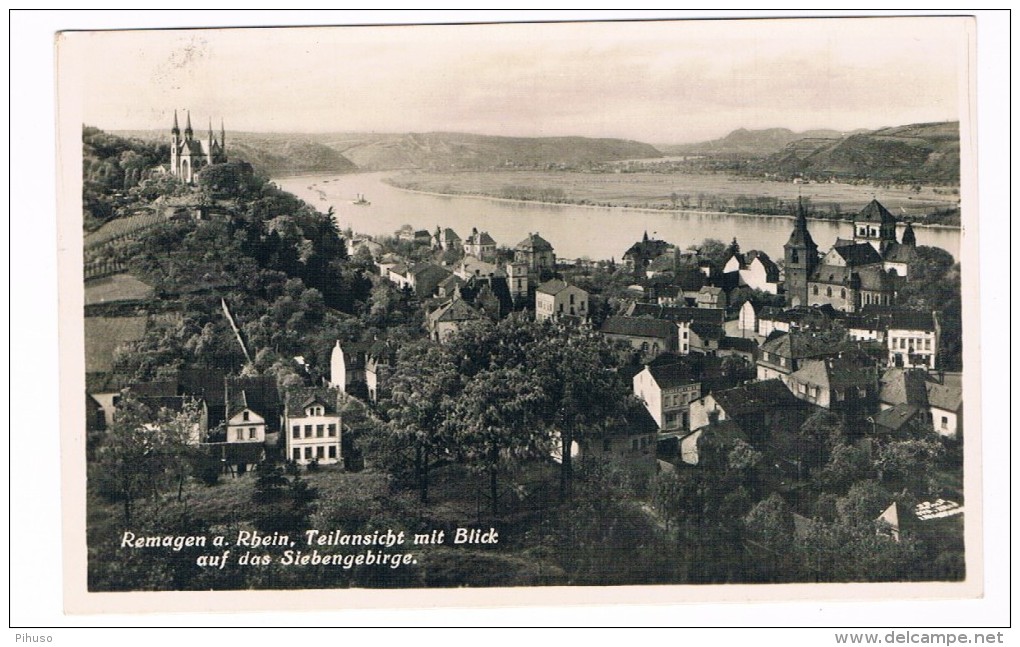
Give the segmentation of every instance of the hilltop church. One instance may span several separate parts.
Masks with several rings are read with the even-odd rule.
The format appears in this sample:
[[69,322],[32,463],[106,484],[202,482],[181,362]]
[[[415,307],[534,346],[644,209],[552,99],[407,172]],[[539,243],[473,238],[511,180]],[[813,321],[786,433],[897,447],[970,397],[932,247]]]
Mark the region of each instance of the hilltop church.
[[211,119],[209,123],[208,137],[204,139],[195,139],[188,110],[186,121],[186,126],[182,137],[178,122],[177,114],[175,109],[173,126],[171,132],[170,173],[188,184],[193,184],[199,170],[205,166],[218,163],[223,163],[227,161],[225,146],[225,132],[222,119],[220,137],[218,141],[214,138]]
[[803,203],[799,204],[794,230],[784,248],[785,256],[785,287],[789,307],[827,305],[844,312],[856,312],[867,305],[893,305],[901,281],[908,277],[910,265],[916,260],[916,237],[910,224],[906,226],[901,242],[896,242],[896,218],[875,199],[853,218],[853,239],[837,239],[830,251],[821,257],[808,229]]

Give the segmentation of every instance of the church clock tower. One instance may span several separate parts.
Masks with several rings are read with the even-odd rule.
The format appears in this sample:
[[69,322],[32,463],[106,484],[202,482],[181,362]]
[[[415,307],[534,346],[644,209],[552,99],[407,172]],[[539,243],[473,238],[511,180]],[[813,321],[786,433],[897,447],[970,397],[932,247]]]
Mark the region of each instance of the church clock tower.
[[798,209],[794,230],[784,247],[785,257],[785,288],[787,295],[787,304],[791,307],[808,305],[808,282],[818,265],[818,249],[807,228],[806,216],[801,199],[798,199]]

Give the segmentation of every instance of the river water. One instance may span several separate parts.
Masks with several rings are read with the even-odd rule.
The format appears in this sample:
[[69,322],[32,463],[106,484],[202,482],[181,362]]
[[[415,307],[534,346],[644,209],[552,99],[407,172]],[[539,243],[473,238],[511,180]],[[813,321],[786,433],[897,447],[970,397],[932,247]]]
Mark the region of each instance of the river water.
[[[614,207],[595,207],[545,204],[466,196],[445,196],[413,192],[395,188],[382,181],[393,172],[339,175],[312,175],[275,178],[274,183],[323,212],[333,205],[339,228],[372,235],[391,235],[404,224],[433,232],[437,226],[452,228],[461,238],[466,238],[474,227],[489,233],[499,245],[513,247],[531,232],[537,232],[552,244],[558,258],[620,259],[626,250],[645,234],[685,248],[710,237],[727,242],[736,237],[742,250],[760,249],[776,260],[783,258],[783,247],[793,227],[793,219],[788,217],[699,212],[672,212]],[[959,259],[960,229],[915,227],[918,244],[941,247]],[[846,222],[810,220],[808,229],[820,250],[825,252],[838,237],[852,238],[852,225]],[[369,205],[352,205],[358,194],[364,195]]]

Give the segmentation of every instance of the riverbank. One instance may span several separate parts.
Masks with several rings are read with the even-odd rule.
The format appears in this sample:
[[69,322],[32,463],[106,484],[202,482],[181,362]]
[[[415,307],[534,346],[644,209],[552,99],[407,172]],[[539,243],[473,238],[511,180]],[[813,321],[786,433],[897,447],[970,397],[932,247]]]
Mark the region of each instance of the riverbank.
[[[646,204],[640,206],[625,204],[602,203],[594,204],[585,200],[573,200],[567,199],[556,201],[533,199],[507,198],[483,193],[461,192],[442,192],[413,188],[396,183],[393,177],[384,177],[381,181],[391,187],[405,192],[442,198],[464,198],[512,204],[537,205],[555,207],[566,206],[600,210],[618,210],[642,213],[707,217],[732,216],[754,218],[776,218],[792,220],[796,217],[788,213],[761,213],[742,211],[697,210],[693,209],[674,208],[669,205],[654,206]],[[842,223],[853,222],[854,213],[842,213],[837,217],[825,217],[815,213],[808,216],[808,221]],[[960,224],[931,224],[911,221],[913,227],[917,228],[921,227],[935,230],[960,231]]]

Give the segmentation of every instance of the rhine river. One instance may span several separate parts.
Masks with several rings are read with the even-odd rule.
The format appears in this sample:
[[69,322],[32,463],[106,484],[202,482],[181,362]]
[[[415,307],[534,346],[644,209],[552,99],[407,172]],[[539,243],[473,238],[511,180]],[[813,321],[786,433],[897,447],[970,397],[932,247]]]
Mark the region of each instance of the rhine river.
[[[474,227],[489,233],[500,246],[513,247],[531,232],[537,232],[552,244],[559,258],[620,259],[626,250],[645,234],[685,248],[708,238],[715,238],[727,243],[736,237],[742,250],[760,249],[776,260],[783,258],[783,247],[792,230],[793,218],[690,211],[675,212],[615,207],[594,207],[537,203],[468,196],[445,196],[407,191],[387,185],[382,179],[395,174],[391,171],[342,175],[323,174],[274,178],[276,184],[322,212],[333,206],[339,228],[375,236],[392,234],[404,224],[434,232],[437,226],[452,228],[463,240]],[[918,244],[941,247],[959,259],[960,229],[939,227],[914,227]],[[852,238],[852,225],[847,222],[809,220],[809,231],[822,252],[828,250],[838,237]],[[359,194],[364,195],[369,205],[351,204]]]

